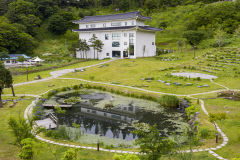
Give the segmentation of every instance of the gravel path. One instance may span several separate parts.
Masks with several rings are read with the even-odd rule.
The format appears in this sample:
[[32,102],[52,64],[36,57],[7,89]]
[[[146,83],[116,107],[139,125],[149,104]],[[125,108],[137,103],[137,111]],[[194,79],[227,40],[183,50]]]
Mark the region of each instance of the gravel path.
[[181,76],[189,78],[190,77],[191,78],[195,78],[200,77],[202,79],[208,79],[212,80],[210,79],[215,79],[219,77],[211,75],[201,73],[187,72],[180,72],[178,73],[171,73],[171,75],[177,76]]

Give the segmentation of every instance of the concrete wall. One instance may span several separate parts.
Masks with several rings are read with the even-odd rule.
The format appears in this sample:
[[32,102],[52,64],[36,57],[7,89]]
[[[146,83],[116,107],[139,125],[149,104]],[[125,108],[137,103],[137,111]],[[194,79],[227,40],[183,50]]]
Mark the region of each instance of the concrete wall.
[[[137,31],[136,38],[136,47],[137,45],[136,51],[137,57],[151,57],[156,55],[155,37],[155,33],[153,32],[149,32]],[[143,50],[145,44],[145,53]],[[154,46],[153,44],[154,42]]]

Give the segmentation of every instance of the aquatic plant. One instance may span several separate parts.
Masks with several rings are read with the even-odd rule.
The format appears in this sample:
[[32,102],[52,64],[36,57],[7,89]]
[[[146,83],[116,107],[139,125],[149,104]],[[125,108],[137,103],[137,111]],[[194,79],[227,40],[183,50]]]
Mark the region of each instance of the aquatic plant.
[[177,96],[171,95],[164,95],[160,97],[159,100],[160,104],[165,107],[172,108],[177,108],[179,105],[179,98],[178,100]]

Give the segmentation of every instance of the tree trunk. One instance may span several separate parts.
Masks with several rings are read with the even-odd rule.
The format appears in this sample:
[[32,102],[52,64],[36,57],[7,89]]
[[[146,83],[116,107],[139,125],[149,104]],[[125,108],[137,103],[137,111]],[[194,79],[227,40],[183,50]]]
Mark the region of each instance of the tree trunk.
[[97,58],[99,61],[99,54],[97,50]]
[[95,58],[95,48],[94,50],[94,60]]
[[15,97],[15,94],[14,89],[12,84],[11,87],[13,97]]
[[87,60],[87,52],[85,50],[85,56]]

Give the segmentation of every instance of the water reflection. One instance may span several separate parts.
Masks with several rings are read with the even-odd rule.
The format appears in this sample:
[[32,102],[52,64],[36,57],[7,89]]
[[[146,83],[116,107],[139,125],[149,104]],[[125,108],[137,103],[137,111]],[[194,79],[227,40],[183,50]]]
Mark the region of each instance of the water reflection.
[[[72,108],[66,111],[66,113],[58,115],[60,125],[65,125],[70,126],[74,123],[80,124],[80,128],[84,133],[93,134],[97,134],[108,137],[113,138],[120,138],[128,141],[136,139],[136,135],[135,135],[130,132],[134,129],[132,124],[136,122],[142,122],[147,123],[152,125],[156,123],[158,127],[162,134],[166,136],[173,132],[179,132],[178,130],[180,126],[178,121],[183,121],[182,114],[172,111],[165,110],[161,112],[158,112],[150,110],[142,109],[141,104],[143,103],[138,103],[138,99],[134,99],[126,97],[126,101],[122,101],[122,96],[113,95],[109,93],[93,93],[77,94],[82,98],[81,102],[74,104]],[[72,96],[68,94],[66,95],[59,95],[53,98],[58,103],[62,102],[61,99]],[[101,108],[98,106],[103,104],[112,102],[114,107],[110,109]],[[121,102],[117,103],[120,98]]]

